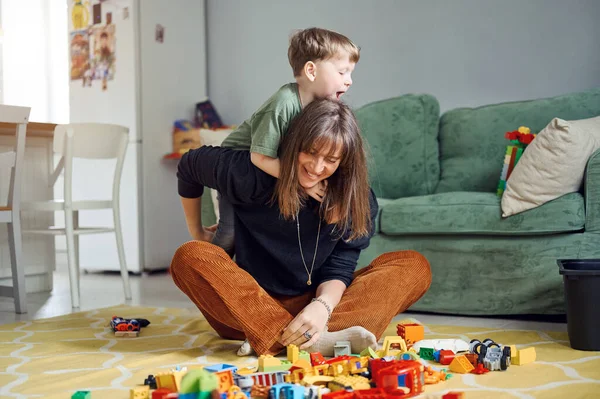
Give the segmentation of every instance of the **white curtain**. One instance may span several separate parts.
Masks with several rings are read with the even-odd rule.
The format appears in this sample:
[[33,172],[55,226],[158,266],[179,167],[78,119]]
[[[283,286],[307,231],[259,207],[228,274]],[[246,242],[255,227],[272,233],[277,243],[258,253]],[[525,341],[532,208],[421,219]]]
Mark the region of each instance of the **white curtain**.
[[0,0],[0,20],[2,31],[0,35],[0,56],[2,65],[0,71],[0,102],[7,104],[28,106],[32,107],[30,120],[41,122],[69,123],[69,94],[67,0]]

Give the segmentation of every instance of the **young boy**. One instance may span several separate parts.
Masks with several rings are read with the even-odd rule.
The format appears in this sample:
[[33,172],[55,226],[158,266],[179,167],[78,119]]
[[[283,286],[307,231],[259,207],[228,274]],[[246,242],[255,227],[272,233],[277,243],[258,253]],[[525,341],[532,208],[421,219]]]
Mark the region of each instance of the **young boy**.
[[[291,38],[287,56],[297,82],[284,85],[265,102],[254,114],[227,137],[221,146],[251,151],[251,160],[254,165],[272,176],[278,178],[280,166],[277,156],[279,145],[292,119],[300,113],[302,108],[317,98],[327,98],[338,99],[348,90],[352,83],[351,75],[360,57],[360,49],[345,36],[335,32],[319,28],[309,28],[295,33]],[[221,247],[232,257],[234,252],[234,228],[233,224],[234,214],[232,206],[226,198],[219,196],[219,221],[212,243]],[[324,187],[318,185],[306,192],[320,202],[324,194]],[[311,172],[305,171],[310,178]]]

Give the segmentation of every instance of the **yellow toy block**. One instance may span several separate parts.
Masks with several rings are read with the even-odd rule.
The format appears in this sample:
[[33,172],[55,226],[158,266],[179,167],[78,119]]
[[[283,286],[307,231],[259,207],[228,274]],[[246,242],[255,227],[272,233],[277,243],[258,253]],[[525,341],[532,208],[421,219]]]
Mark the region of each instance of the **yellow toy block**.
[[334,377],[330,376],[320,375],[314,375],[312,376],[305,376],[301,382],[301,384],[305,386],[318,385],[322,385],[326,386],[329,382],[333,381]]
[[148,385],[144,385],[146,386],[142,386],[130,389],[130,399],[149,399],[149,389],[150,389]]
[[349,373],[352,374],[356,374],[363,373],[368,371],[369,359],[369,358],[365,356],[361,356],[363,357],[349,359],[348,362]]
[[238,369],[236,372],[237,374],[242,375],[246,375],[253,374],[258,372],[257,367],[253,366],[246,366],[248,367],[243,367]]
[[297,346],[293,344],[291,344],[287,346],[287,360],[291,362],[292,364],[296,362],[299,358],[299,350]]
[[258,371],[261,372],[265,372],[265,367],[274,367],[281,366],[281,361],[271,355],[261,355],[258,359]]
[[312,365],[309,360],[304,359],[300,359],[293,363],[293,367],[295,367],[303,369],[312,369],[313,366]]
[[[301,350],[299,352],[299,360],[304,360],[310,364],[311,364],[310,354],[307,351]],[[293,363],[295,363],[294,361]]]
[[511,346],[511,365],[522,365],[534,362],[536,359],[536,352],[535,347],[531,347],[513,351],[513,346]]
[[330,364],[330,366],[328,374],[332,376],[336,377],[340,375],[348,375],[349,373],[349,367],[348,362],[347,360],[343,360],[341,361],[335,362]]
[[334,378],[334,380],[328,383],[329,389],[333,392],[341,390],[361,390],[370,389],[371,387],[368,379],[364,377],[360,376],[353,376],[341,375]]
[[397,336],[385,336],[382,350],[384,354],[382,357],[389,356],[394,356],[401,352],[406,352],[407,348],[405,340],[401,337]]
[[468,373],[474,369],[474,367],[463,354],[459,356],[455,357],[450,364],[449,368],[452,372],[456,373],[460,373],[463,374]]
[[187,371],[172,371],[168,372],[157,373],[155,376],[157,388],[165,388],[170,390],[174,392],[178,392],[180,387],[181,380]]
[[313,366],[313,369],[315,373],[315,375],[319,375],[324,376],[328,375],[328,371],[330,367],[330,365],[328,364],[322,364],[324,365],[319,365]]

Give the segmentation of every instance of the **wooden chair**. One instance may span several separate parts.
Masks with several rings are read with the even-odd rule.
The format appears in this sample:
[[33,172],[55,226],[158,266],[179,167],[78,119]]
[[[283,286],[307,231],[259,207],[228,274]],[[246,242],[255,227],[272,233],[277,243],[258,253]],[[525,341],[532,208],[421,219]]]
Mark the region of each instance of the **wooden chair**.
[[20,218],[20,202],[22,173],[24,158],[26,130],[30,112],[30,108],[4,105],[0,105],[0,122],[16,124],[16,142],[14,151],[0,154],[0,165],[11,168],[7,206],[0,207],[0,222],[7,224],[13,286],[0,286],[0,296],[14,298],[15,308],[16,313],[27,313],[27,306],[25,280],[25,275],[22,254],[22,236]]

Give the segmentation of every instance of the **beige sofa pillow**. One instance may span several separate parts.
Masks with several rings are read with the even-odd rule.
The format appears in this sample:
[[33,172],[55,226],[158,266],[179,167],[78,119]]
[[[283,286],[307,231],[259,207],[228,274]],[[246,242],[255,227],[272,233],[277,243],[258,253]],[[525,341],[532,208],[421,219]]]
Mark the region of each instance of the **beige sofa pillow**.
[[590,119],[567,121],[555,117],[536,137],[526,149],[514,169],[509,179],[501,200],[502,216],[507,217],[534,208],[568,193],[578,191],[582,182],[586,164],[589,158],[600,146],[600,116]]

